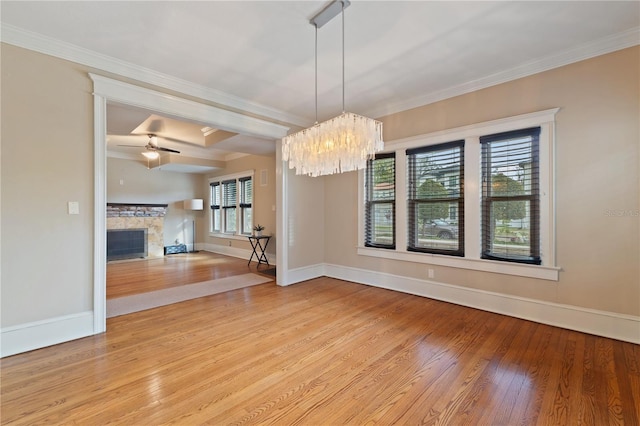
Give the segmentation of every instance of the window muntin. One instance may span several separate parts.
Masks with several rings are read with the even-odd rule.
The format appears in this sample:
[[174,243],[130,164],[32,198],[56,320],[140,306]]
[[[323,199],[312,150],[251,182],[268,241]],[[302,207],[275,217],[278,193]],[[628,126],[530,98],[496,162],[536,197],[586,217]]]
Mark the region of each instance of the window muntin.
[[540,201],[539,178],[539,142],[540,128],[536,127],[480,137],[482,164],[482,258],[541,265],[540,246]]
[[407,186],[408,205],[407,209],[408,217],[407,229],[408,233],[407,250],[421,252],[464,256],[464,141],[452,142],[407,150],[408,175]]
[[395,248],[395,154],[378,154],[375,158],[368,161],[365,182],[365,246],[391,249]]

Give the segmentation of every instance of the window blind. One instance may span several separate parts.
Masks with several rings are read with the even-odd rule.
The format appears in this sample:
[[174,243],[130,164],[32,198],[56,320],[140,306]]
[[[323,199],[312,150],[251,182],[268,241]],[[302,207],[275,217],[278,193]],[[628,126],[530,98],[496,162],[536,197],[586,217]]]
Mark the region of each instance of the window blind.
[[236,206],[237,195],[236,180],[231,180],[222,182],[222,208],[235,208]]
[[218,182],[214,182],[210,184],[211,192],[211,208],[214,209],[219,209],[221,205],[220,188],[220,183]]
[[239,178],[239,182],[241,187],[240,208],[251,207],[252,201],[252,178],[250,177]]
[[365,176],[365,246],[391,249],[395,249],[395,153],[379,154],[368,161]]
[[540,264],[540,216],[539,183],[539,143],[540,127],[526,129],[480,137],[482,159],[482,258],[532,264]]
[[250,234],[253,228],[252,221],[252,182],[253,180],[251,176],[239,178],[238,180],[240,187],[240,201],[239,205],[241,213],[240,216],[242,223],[241,228],[243,234]]
[[407,150],[408,172],[407,188],[408,198],[408,250],[431,253],[464,256],[464,140]]

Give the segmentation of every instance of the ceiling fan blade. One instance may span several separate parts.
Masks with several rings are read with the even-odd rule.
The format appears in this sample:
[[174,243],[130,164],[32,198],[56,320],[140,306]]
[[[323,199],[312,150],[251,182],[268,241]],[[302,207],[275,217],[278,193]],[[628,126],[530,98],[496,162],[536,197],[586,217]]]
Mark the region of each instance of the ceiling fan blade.
[[156,150],[161,151],[169,152],[174,153],[179,153],[181,152],[173,149],[161,147],[155,147]]
[[180,143],[181,144],[186,144],[195,145],[193,144],[195,143],[184,140],[166,136],[162,136],[161,138],[167,141]]

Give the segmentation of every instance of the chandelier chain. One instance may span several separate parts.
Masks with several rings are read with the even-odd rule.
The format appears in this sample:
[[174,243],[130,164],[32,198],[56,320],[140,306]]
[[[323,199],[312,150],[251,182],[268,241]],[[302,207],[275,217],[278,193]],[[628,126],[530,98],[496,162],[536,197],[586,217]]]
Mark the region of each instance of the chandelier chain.
[[344,6],[344,1],[341,1],[342,8],[341,12],[342,22],[342,113],[346,112],[345,103],[345,29]]
[[314,24],[315,30],[315,124],[319,123],[318,122],[318,28],[317,24]]
[[[289,168],[296,169],[296,175],[321,176],[358,170],[366,168],[368,160],[374,157],[375,153],[384,149],[384,144],[382,136],[382,122],[352,113],[346,113],[345,78],[345,25],[344,8],[350,4],[349,0],[333,0],[330,6],[326,8],[310,21],[315,26],[315,107],[316,121],[313,126],[288,135],[282,139],[282,161],[289,161]],[[342,30],[342,114],[318,124],[318,28],[325,24],[337,15],[341,12]]]

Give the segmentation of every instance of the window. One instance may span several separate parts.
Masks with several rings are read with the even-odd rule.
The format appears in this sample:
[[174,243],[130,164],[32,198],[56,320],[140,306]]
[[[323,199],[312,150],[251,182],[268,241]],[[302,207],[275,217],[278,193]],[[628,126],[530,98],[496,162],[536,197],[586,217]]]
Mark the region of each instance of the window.
[[243,234],[250,234],[252,231],[252,177],[244,177],[239,179],[240,187],[240,203],[239,205],[241,213],[240,217],[242,223],[241,228]]
[[373,159],[369,160],[366,174],[365,187],[365,246],[391,249],[395,248],[395,154],[379,154]]
[[241,174],[219,177],[214,179],[210,179],[211,197],[211,219],[210,232],[231,235],[245,235],[251,233],[253,225],[253,172],[246,172]]
[[221,199],[220,190],[221,186],[219,182],[215,182],[210,185],[211,189],[211,198],[212,220],[212,225],[211,230],[214,232],[221,232],[221,211],[220,213],[221,205]]
[[[357,254],[364,256],[556,281],[559,277],[560,268],[556,266],[554,196],[554,155],[555,117],[560,109],[554,108],[386,142],[384,156],[378,155],[359,176],[359,229]],[[392,157],[393,178],[386,181],[395,183],[387,194],[381,193],[381,160]],[[384,217],[392,218],[393,226],[385,226]]]
[[463,191],[464,163],[464,140],[407,150],[408,172],[407,190],[408,198],[408,250],[413,251],[464,256],[464,195]]
[[534,264],[541,264],[540,250],[539,163],[538,146],[540,127],[480,137],[482,153],[482,258]]
[[231,180],[222,182],[222,196],[223,204],[222,202],[223,220],[224,224],[222,233],[236,233],[236,203],[237,199],[236,180]]

